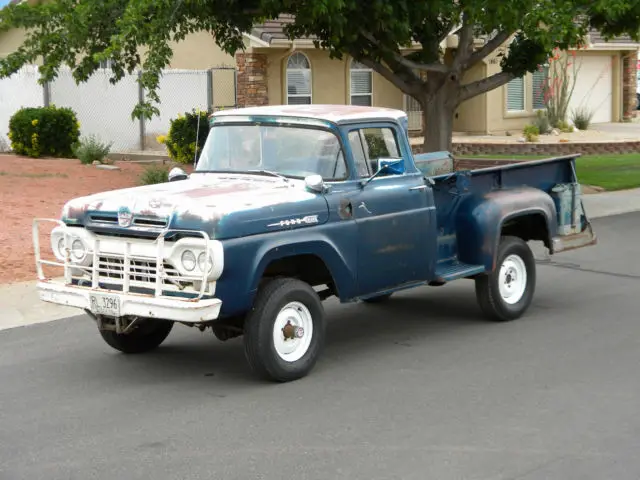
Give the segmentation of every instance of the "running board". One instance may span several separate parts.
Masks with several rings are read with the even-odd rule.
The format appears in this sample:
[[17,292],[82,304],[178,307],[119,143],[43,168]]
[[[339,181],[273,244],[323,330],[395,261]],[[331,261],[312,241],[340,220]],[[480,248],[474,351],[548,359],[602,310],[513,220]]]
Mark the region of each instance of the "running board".
[[436,280],[444,282],[449,282],[456,279],[468,277],[485,272],[485,267],[481,265],[472,265],[458,262],[436,266]]

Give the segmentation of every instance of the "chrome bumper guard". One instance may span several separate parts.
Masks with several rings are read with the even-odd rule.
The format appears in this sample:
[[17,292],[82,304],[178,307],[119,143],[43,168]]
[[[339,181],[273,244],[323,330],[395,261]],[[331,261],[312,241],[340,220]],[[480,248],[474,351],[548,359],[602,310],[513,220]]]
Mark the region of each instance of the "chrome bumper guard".
[[[80,228],[66,226],[61,220],[36,218],[33,222],[33,241],[38,282],[37,287],[40,299],[47,302],[79,308],[90,312],[94,315],[119,318],[129,316],[171,320],[188,323],[200,323],[214,320],[219,316],[222,300],[212,297],[215,287],[215,280],[220,277],[222,266],[212,265],[209,271],[205,268],[202,274],[186,274],[174,268],[167,268],[165,264],[165,236],[170,233],[183,232],[202,237],[205,255],[204,266],[210,265],[212,241],[206,232],[171,229],[163,230],[152,244],[156,258],[134,256],[131,252],[134,240],[121,238],[116,240],[124,246],[122,254],[100,251],[101,239],[92,235],[92,243],[88,247],[84,264],[71,262],[72,244]],[[57,224],[64,237],[64,261],[45,260],[41,257],[39,223],[48,222]],[[43,265],[64,268],[64,280],[55,280],[44,276]],[[100,261],[101,254],[118,260],[115,280],[110,265]],[[187,295],[181,291],[180,282],[191,282],[200,288]]]

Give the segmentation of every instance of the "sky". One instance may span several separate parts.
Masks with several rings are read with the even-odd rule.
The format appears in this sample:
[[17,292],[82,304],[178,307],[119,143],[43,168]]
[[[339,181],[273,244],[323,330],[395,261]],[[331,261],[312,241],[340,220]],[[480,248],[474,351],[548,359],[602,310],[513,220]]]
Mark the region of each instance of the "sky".
[[0,8],[6,6],[9,2],[11,0],[0,0]]

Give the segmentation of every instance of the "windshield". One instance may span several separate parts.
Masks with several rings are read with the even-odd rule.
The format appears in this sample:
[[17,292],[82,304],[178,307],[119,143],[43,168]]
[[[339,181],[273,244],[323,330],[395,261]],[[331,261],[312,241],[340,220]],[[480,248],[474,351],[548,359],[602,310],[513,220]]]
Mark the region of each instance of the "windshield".
[[214,125],[210,130],[197,166],[196,171],[200,172],[209,171],[244,172],[255,170],[263,170],[286,176],[302,178],[319,173],[325,180],[341,180],[346,178],[347,172],[341,146],[336,135],[328,131],[315,128],[255,125]]

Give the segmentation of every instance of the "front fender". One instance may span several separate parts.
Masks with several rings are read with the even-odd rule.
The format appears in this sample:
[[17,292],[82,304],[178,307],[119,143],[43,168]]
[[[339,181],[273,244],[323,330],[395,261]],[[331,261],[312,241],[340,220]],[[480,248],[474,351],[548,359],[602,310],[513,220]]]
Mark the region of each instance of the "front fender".
[[531,215],[541,215],[546,225],[545,242],[550,245],[552,237],[556,234],[557,228],[556,206],[550,195],[539,189],[528,187],[492,191],[482,195],[473,195],[463,200],[457,212],[455,221],[458,246],[459,259],[463,262],[476,265],[483,265],[489,271],[493,271],[496,266],[496,256],[503,226],[506,221],[519,217]]
[[331,274],[340,298],[349,299],[355,297],[357,248],[357,244],[344,224],[329,224],[307,229],[300,229],[247,237],[223,241],[225,256],[225,268],[216,288],[216,296],[223,301],[221,316],[242,314],[250,309],[264,272],[270,262],[287,257],[302,255],[315,255],[323,261]]

